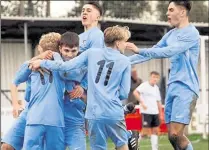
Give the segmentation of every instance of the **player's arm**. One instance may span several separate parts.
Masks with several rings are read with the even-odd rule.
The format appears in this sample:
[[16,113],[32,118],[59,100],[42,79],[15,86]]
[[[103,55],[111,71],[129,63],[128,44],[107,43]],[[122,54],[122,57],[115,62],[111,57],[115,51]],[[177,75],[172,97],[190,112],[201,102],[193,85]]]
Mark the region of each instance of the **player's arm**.
[[88,56],[88,52],[90,51],[86,51],[84,52],[80,55],[78,57],[71,59],[73,60],[62,62],[64,61],[59,61],[43,60],[38,60],[31,62],[32,65],[34,69],[36,69],[40,67],[42,67],[48,69],[52,71],[69,71],[76,68],[86,67],[87,66]]
[[140,49],[140,50],[137,48],[131,49],[134,50],[132,51],[139,52],[138,54],[148,57],[153,58],[168,58],[173,56],[174,55],[182,53],[186,51],[190,48],[199,43],[199,35],[198,35],[195,33],[192,34],[188,33],[185,35],[179,36],[177,41],[174,43],[172,45],[160,48],[154,48]]
[[[67,80],[71,80],[76,76],[78,75],[76,73],[76,75],[69,72],[65,71],[59,71],[59,74],[62,79]],[[54,52],[53,55],[54,61],[57,61],[64,62],[60,54],[56,52]]]
[[70,95],[70,97],[71,99],[80,98],[86,103],[87,103],[86,99],[86,95],[87,87],[88,86],[87,83],[87,73],[86,73],[80,83],[81,84],[76,85],[74,89],[69,93]]
[[170,34],[171,34],[173,30],[171,30],[165,34],[157,44],[152,47],[153,48],[159,48],[166,47],[167,46],[166,41],[166,40]]
[[144,103],[144,102],[141,97],[140,94],[139,90],[137,89],[136,88],[133,92],[133,94],[135,97],[137,101],[139,101],[140,104],[145,111],[147,108],[147,107]]
[[83,87],[84,91],[84,92],[81,97],[82,100],[86,103],[87,103],[87,96],[88,82],[88,74],[87,72],[81,82],[81,86]]
[[151,57],[147,57],[142,55],[136,54],[133,55],[128,57],[131,63],[131,65],[132,65],[145,62],[151,59]]
[[[135,55],[129,56],[130,61],[132,65],[135,64],[142,63],[150,60],[152,57],[148,56],[140,55],[141,54],[133,54]],[[171,31],[167,32],[169,33],[166,33],[158,43],[151,48],[161,48],[167,46],[166,41],[166,40],[168,36],[169,34],[170,36]],[[139,50],[136,49],[138,49],[133,43],[129,43],[128,41],[128,45],[127,47],[128,49],[130,45],[131,47],[131,51],[133,47],[134,48],[135,48],[137,52],[138,53]]]
[[[142,63],[151,59],[151,57],[150,56],[146,56],[138,54],[140,50],[139,49],[134,43],[127,42],[127,49],[129,49],[136,53],[138,53],[131,56],[129,56],[130,61],[132,65],[135,64]],[[170,31],[164,35],[160,41],[155,45],[151,48],[161,48],[167,46],[166,41],[166,40],[168,36],[172,31],[172,30]]]
[[53,51],[49,50],[46,51],[32,58],[31,61],[39,59],[52,59],[53,55]]
[[82,80],[81,81],[80,85],[84,88],[83,89],[87,91],[88,85],[88,81],[87,83],[88,77],[87,72],[86,72]]
[[28,68],[29,62],[25,62],[20,68],[16,74],[15,78],[12,84],[11,85],[11,96],[12,100],[13,112],[13,116],[14,118],[18,117],[19,113],[18,115],[18,111],[20,107],[18,103],[18,86],[22,83],[28,80],[29,75],[31,74],[31,70],[29,69]]
[[120,86],[119,93],[119,99],[122,100],[127,99],[130,91],[131,85],[131,66],[129,63],[128,65],[124,72],[123,73],[123,74]]

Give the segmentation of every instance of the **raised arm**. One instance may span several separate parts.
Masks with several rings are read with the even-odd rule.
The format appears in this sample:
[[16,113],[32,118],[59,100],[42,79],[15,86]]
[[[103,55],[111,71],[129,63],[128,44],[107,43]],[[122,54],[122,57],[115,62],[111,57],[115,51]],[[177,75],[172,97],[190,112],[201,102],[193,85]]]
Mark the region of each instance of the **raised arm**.
[[199,42],[199,38],[197,38],[189,36],[181,36],[183,37],[179,37],[179,39],[174,43],[170,46],[163,47],[161,48],[155,48],[141,49],[139,53],[140,54],[147,57],[156,58],[168,58],[173,56],[174,55],[182,53],[186,51],[195,45]]
[[131,63],[131,65],[132,65],[145,62],[151,59],[151,57],[147,57],[142,55],[136,54],[133,55],[128,57]]
[[168,46],[167,45],[166,40],[173,30],[174,29],[171,30],[165,34],[157,44],[152,47],[153,48],[160,48]]
[[174,56],[174,55],[182,53],[186,51],[198,43],[199,43],[199,33],[197,32],[191,32],[193,33],[188,33],[182,34],[182,35],[177,37],[178,39],[177,41],[172,43],[173,44],[165,47],[156,47],[144,49],[139,49],[136,47],[130,44],[130,49],[137,53],[138,51],[138,54],[149,58],[166,58]]
[[[152,60],[152,57],[148,55],[147,56],[138,54],[135,54],[131,56],[129,56],[129,57],[131,64],[131,65],[136,64],[142,63],[150,60],[151,58]],[[166,38],[167,38],[171,31],[167,33],[166,33],[158,43],[151,48],[161,48],[167,46],[166,42]],[[131,51],[133,47],[137,53],[139,52],[139,50],[136,46],[135,44],[131,43],[128,42],[127,49],[131,49]]]
[[90,51],[86,51],[82,53],[82,54],[75,58],[69,61],[63,62],[64,61],[59,61],[43,60],[36,60],[32,62],[31,63],[33,69],[38,69],[36,68],[42,67],[48,69],[52,71],[69,71],[76,68],[79,68],[87,66],[88,60],[88,52]]

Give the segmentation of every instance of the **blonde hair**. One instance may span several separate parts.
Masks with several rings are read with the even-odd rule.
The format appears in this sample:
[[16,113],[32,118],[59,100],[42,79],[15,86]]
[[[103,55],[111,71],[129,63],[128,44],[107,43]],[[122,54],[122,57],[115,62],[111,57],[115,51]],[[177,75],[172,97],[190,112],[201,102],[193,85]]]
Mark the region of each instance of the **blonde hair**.
[[57,52],[59,52],[59,42],[61,38],[61,34],[55,32],[52,32],[42,35],[39,41],[39,46],[44,50],[42,51],[51,50]]
[[128,27],[126,26],[123,27],[116,25],[117,26],[109,27],[106,29],[105,28],[104,35],[104,40],[106,45],[113,46],[115,41],[120,41],[122,40],[127,41],[131,36],[131,34]]

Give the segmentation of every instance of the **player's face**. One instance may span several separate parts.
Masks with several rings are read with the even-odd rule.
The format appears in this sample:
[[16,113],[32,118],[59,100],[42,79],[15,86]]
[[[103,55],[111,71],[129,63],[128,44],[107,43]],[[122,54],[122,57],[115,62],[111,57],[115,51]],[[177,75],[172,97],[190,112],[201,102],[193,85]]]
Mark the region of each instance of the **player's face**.
[[170,25],[174,27],[178,27],[182,18],[182,15],[184,10],[182,6],[175,5],[175,3],[173,2],[171,2],[168,7],[167,13],[166,13],[168,20],[168,21],[170,24]]
[[120,40],[122,41],[116,41],[116,45],[118,50],[123,54],[124,54],[127,44],[128,43],[124,40]]
[[83,6],[81,14],[82,25],[85,26],[90,26],[95,23],[98,23],[98,21],[100,17],[99,11],[92,5],[88,4],[87,4]]
[[59,49],[64,61],[68,61],[68,60],[72,59],[77,56],[78,52],[78,47],[74,47],[70,48],[69,46],[63,45],[59,48]]
[[150,77],[150,83],[154,85],[158,83],[160,79],[160,76],[158,75],[152,74]]

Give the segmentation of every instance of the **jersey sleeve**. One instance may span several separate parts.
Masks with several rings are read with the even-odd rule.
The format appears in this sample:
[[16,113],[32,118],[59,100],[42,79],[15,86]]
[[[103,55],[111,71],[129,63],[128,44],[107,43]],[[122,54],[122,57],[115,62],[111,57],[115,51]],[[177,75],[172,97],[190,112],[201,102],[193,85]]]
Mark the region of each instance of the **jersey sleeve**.
[[84,88],[83,89],[87,90],[88,86],[88,84],[87,80],[88,82],[87,77],[87,71],[86,73],[81,81],[80,85]]
[[17,86],[22,83],[27,81],[32,71],[28,68],[29,64],[28,60],[27,62],[23,63],[17,72],[13,81],[13,85],[14,84]]
[[173,30],[171,30],[165,34],[157,44],[152,47],[153,48],[161,48],[167,46],[166,41],[166,40],[170,34],[171,34]]
[[53,71],[68,71],[78,68],[87,67],[88,58],[88,54],[89,50],[87,51],[86,51],[82,53],[77,57],[76,57],[71,60],[63,62],[64,61],[56,61],[46,60],[42,60],[40,66]]
[[120,86],[119,93],[119,99],[122,100],[127,99],[130,91],[131,81],[131,64],[129,64],[123,73],[123,74]]
[[187,33],[184,35],[180,35],[176,38],[179,39],[174,43],[172,45],[160,48],[155,48],[141,49],[139,53],[140,54],[147,57],[154,58],[168,58],[173,56],[174,55],[182,53],[186,51],[195,45],[199,42],[199,35],[198,35],[195,33]]
[[152,58],[148,56],[138,55],[140,54],[135,54],[133,55],[128,57],[131,63],[131,65],[145,62],[151,59]]

